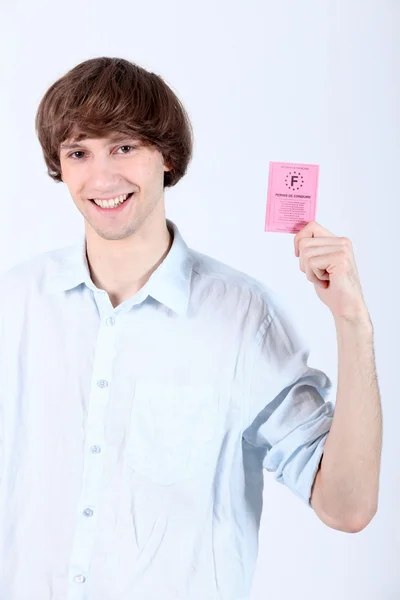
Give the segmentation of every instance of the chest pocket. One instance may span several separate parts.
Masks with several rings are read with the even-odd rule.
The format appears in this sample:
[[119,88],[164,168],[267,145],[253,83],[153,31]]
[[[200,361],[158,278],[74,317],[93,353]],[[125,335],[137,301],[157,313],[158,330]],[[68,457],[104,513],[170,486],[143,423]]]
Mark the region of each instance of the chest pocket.
[[203,469],[210,465],[216,454],[216,440],[221,419],[218,391],[210,385],[198,384],[183,384],[138,382],[135,387],[127,444],[127,465],[157,483],[163,485],[169,485],[194,476]]

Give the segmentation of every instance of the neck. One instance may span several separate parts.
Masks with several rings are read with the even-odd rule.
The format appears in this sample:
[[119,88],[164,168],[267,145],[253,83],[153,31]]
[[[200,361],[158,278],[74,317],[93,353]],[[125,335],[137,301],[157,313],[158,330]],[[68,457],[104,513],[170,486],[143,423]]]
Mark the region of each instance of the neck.
[[114,306],[135,295],[145,284],[169,252],[173,240],[165,221],[158,226],[152,226],[151,230],[140,230],[128,237],[120,240],[106,240],[94,233],[86,232],[86,252],[91,278],[96,287],[107,292]]

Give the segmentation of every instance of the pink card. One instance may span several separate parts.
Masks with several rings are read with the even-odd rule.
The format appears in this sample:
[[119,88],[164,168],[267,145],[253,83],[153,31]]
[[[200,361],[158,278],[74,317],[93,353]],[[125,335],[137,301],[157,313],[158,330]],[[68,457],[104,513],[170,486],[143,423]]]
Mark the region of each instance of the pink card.
[[316,206],[319,169],[318,165],[275,162],[270,162],[270,166],[265,227],[264,231],[288,233],[297,233],[309,222],[316,219]]

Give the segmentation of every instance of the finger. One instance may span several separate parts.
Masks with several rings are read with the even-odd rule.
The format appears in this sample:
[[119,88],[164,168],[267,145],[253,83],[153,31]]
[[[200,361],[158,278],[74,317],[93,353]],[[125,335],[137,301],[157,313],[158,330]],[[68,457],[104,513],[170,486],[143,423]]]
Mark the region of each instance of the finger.
[[307,264],[305,272],[308,280],[322,288],[326,288],[329,283],[329,274],[324,270],[317,268],[313,269]]
[[[299,259],[300,265],[300,269],[305,273],[305,266],[308,260],[316,256],[321,256],[337,252],[340,245],[336,243],[335,245],[317,246],[308,246],[308,248],[300,249],[300,255]],[[335,241],[328,237],[327,241],[329,240],[332,244]]]
[[327,229],[323,227],[315,221],[311,221],[302,229],[298,232],[294,238],[294,242],[295,254],[297,257],[299,254],[299,243],[301,239],[307,238],[330,237],[337,237],[331,232]]
[[334,272],[338,272],[342,268],[344,263],[347,259],[345,253],[336,251],[336,252],[316,256],[309,259],[306,263],[306,271],[307,278],[316,283],[322,280],[328,280]]
[[305,251],[310,248],[317,247],[321,247],[321,248],[329,246],[341,247],[347,247],[349,242],[348,238],[335,236],[333,237],[304,238],[302,238],[298,244],[298,248],[299,256]]

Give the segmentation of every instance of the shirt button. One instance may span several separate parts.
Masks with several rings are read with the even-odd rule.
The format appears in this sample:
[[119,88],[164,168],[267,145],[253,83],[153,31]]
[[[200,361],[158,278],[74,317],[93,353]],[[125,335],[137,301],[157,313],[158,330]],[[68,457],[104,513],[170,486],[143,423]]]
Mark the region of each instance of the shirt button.
[[88,508],[84,510],[83,513],[86,517],[89,517],[93,515],[93,510],[92,510]]
[[108,386],[108,382],[105,380],[99,380],[97,383],[98,386],[102,388]]
[[86,579],[83,575],[79,575],[75,577],[75,581],[78,583],[83,583],[87,580]]
[[108,326],[112,325],[111,326],[115,324],[115,318],[113,317],[111,317],[106,320],[107,327]]
[[97,445],[93,445],[91,448],[91,452],[94,453],[100,453],[101,451],[101,447]]

